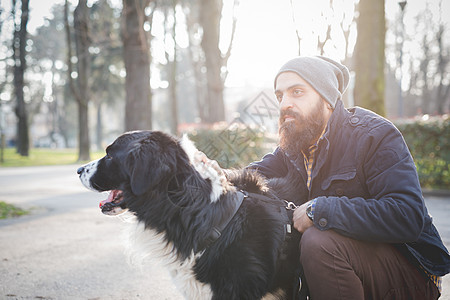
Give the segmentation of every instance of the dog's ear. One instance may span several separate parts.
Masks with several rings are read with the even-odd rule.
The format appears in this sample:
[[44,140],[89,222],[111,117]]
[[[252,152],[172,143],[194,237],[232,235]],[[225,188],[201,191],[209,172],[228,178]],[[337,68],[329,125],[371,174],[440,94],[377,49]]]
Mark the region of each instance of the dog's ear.
[[160,184],[168,180],[172,177],[175,170],[176,159],[171,151],[166,149],[163,150],[156,142],[146,140],[148,141],[139,141],[129,152],[126,159],[126,168],[130,177],[130,183],[133,194],[137,195],[141,195],[153,189]]

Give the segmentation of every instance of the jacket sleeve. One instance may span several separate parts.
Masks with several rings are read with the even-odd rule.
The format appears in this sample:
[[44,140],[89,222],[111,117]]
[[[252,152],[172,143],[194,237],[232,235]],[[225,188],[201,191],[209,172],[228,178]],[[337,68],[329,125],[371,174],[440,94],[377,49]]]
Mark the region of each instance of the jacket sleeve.
[[285,157],[282,150],[278,146],[274,151],[274,152],[266,154],[260,161],[254,162],[248,165],[246,168],[253,169],[257,171],[268,179],[273,178],[282,177],[286,175],[287,171],[287,167],[285,161]]
[[412,157],[400,132],[390,122],[386,122],[370,130],[365,138],[359,141],[363,146],[357,144],[360,161],[359,171],[363,182],[370,196],[365,198],[361,197],[350,198],[344,197],[317,197],[314,218],[315,226],[322,230],[333,229],[347,236],[362,240],[396,243],[417,241],[423,229],[425,217],[427,213],[423,200],[417,173]]

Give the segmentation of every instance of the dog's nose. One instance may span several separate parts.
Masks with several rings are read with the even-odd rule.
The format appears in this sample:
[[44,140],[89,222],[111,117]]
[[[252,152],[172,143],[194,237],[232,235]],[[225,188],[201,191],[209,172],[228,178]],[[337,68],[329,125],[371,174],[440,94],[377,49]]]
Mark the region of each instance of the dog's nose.
[[84,167],[81,167],[77,169],[77,174],[81,174],[84,170]]

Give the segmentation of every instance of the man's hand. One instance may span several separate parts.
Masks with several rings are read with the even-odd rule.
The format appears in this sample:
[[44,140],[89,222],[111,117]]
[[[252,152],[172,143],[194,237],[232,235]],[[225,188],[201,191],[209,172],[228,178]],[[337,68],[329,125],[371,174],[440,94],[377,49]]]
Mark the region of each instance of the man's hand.
[[226,180],[225,173],[222,168],[221,168],[217,162],[217,161],[209,159],[203,152],[199,151],[197,151],[194,155],[194,159],[192,163],[198,172],[205,178],[218,177],[223,186],[224,184],[225,186]]
[[293,215],[293,223],[294,227],[298,232],[302,233],[308,228],[314,225],[313,224],[313,223],[309,218],[306,213],[306,209],[309,203],[310,202],[307,202],[296,208]]

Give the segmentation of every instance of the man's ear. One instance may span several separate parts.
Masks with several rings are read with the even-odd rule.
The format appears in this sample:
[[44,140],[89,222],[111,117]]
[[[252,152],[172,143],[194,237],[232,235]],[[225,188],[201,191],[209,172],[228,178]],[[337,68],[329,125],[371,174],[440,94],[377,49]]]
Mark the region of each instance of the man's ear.
[[171,155],[167,151],[163,151],[154,141],[140,141],[135,146],[128,154],[125,164],[129,175],[132,192],[136,195],[141,195],[153,189],[160,184],[172,177],[175,170],[176,158]]

